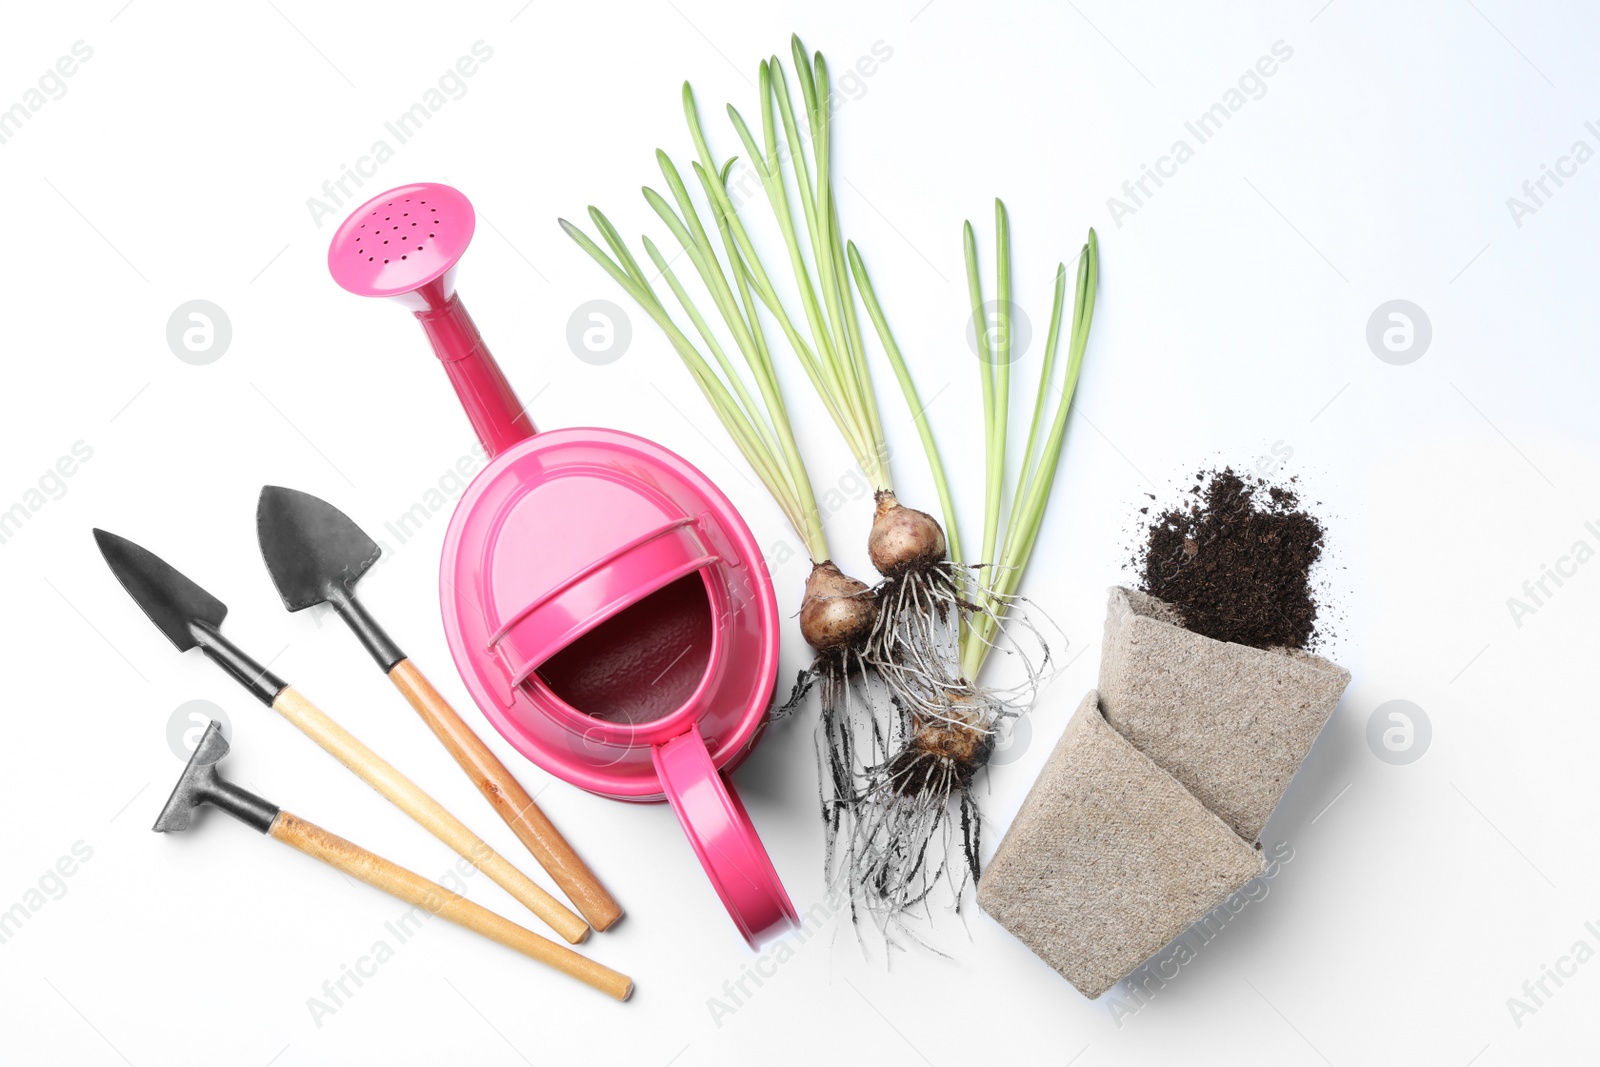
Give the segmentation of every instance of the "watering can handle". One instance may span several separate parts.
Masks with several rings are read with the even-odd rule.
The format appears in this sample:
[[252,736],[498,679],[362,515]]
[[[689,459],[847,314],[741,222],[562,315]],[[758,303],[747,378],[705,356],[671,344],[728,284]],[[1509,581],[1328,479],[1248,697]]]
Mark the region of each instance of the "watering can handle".
[[654,763],[665,794],[721,900],[749,944],[755,947],[801,922],[741,801],[713,763],[697,724],[681,735],[653,749]]
[[476,434],[491,458],[535,433],[532,422],[484,342],[474,322],[462,303],[459,294],[452,294],[439,308],[415,312],[445,369]]

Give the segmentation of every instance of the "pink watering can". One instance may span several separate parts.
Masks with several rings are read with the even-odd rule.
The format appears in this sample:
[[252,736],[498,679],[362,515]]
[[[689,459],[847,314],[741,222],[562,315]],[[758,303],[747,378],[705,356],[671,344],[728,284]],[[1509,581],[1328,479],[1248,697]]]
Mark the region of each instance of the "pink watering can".
[[329,249],[329,269],[340,286],[357,295],[394,298],[416,313],[491,461],[467,489],[451,518],[440,566],[444,628],[457,667],[480,710],[510,743],[547,772],[587,790],[622,801],[669,801],[724,905],[752,947],[796,924],[799,918],[742,804],[725,777],[748,753],[764,727],[778,667],[778,615],[770,578],[752,534],[727,498],[697,468],[657,444],[613,429],[573,428],[537,433],[455,291],[454,271],[474,232],[475,214],[467,198],[448,185],[416,184],[389,190],[355,210],[336,232]]

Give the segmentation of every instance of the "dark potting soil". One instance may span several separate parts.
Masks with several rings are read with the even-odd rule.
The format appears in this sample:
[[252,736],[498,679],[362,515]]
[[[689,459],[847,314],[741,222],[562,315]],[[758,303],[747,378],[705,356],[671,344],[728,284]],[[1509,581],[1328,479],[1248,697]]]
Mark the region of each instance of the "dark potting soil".
[[1134,561],[1143,591],[1175,607],[1189,630],[1211,638],[1261,648],[1315,648],[1318,606],[1311,578],[1312,567],[1322,555],[1325,531],[1320,521],[1303,509],[1294,489],[1243,476],[1226,468],[1201,472],[1180,505],[1150,518],[1144,543],[1137,549]]

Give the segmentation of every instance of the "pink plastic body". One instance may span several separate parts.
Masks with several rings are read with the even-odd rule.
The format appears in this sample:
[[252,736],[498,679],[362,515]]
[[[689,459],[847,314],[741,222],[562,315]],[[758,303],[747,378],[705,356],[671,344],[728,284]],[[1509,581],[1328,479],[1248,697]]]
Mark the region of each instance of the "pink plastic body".
[[[762,731],[776,678],[779,644],[776,598],[753,536],[725,496],[691,464],[657,444],[619,431],[584,428],[546,431],[503,453],[479,474],[458,504],[446,534],[441,575],[441,601],[451,653],[474,700],[502,736],[547,772],[592,792],[628,801],[669,801],[732,918],[753,945],[799,921],[752,824],[725,777],[748,753]],[[608,626],[630,648],[623,670],[599,659],[553,670],[565,651]],[[597,717],[612,702],[630,708],[686,663],[671,703],[637,719]],[[552,529],[581,522],[581,532],[557,537]],[[576,690],[587,697],[581,709],[568,699]]]
[[584,789],[623,801],[669,801],[726,909],[752,946],[800,921],[744,808],[725,777],[748,753],[764,727],[778,667],[778,616],[769,574],[752,535],[728,499],[690,463],[652,442],[610,429],[565,429],[537,435],[454,290],[454,271],[476,225],[470,202],[448,186],[421,184],[392,189],[358,208],[333,237],[328,262],[337,282],[352,293],[397,299],[421,321],[481,441],[493,458],[459,501],[447,532],[441,565],[441,598],[446,634],[457,667],[480,710],[510,743],[545,770]]

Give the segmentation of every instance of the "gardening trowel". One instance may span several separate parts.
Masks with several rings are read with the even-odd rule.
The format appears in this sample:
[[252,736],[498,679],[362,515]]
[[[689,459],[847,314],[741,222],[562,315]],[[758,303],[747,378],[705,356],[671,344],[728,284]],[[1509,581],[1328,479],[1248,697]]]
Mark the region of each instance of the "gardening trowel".
[[260,493],[257,515],[258,536],[266,566],[287,609],[293,612],[324,603],[332,606],[497,812],[595,929],[604,931],[622,916],[618,905],[506,767],[396,645],[356,599],[354,585],[378,559],[382,549],[345,514],[319,498],[296,490],[267,485]]
[[216,721],[210,722],[152,830],[162,833],[188,830],[200,806],[211,804],[252,828],[383,891],[557,969],[617,999],[627,1000],[633,988],[630,978],[544,938],[423,877],[287,811],[222,777],[217,765],[230,749]]
[[577,944],[589,934],[587,924],[497,853],[441,805],[285,682],[220,634],[220,629],[228,609],[224,604],[150,551],[121,537],[96,528],[95,539],[109,567],[132,598],[180,652],[198,647],[261,701],[276,710],[367,783],[485,873],[569,941]]

